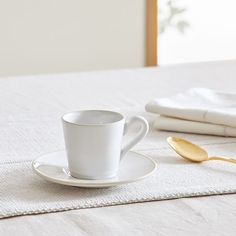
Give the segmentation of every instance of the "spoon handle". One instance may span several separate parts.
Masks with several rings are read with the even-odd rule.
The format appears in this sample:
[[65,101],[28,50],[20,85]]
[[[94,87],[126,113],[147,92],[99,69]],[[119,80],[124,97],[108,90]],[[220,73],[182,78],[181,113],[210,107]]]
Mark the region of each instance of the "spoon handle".
[[236,164],[236,160],[234,159],[233,159],[226,157],[211,157],[207,160],[219,160],[229,162]]

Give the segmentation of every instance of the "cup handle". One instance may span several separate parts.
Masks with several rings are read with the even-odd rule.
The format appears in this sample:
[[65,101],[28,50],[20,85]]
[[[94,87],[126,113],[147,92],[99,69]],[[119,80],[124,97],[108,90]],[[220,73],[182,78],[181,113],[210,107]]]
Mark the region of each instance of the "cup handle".
[[140,128],[139,131],[135,137],[131,140],[122,148],[120,158],[121,160],[129,150],[134,146],[142,139],[145,137],[148,132],[149,128],[149,126],[147,120],[140,116],[135,116],[133,117],[132,117],[128,120],[126,122],[124,127],[124,131],[123,135],[125,135],[130,127],[134,124],[137,123],[137,124],[139,123],[140,124]]

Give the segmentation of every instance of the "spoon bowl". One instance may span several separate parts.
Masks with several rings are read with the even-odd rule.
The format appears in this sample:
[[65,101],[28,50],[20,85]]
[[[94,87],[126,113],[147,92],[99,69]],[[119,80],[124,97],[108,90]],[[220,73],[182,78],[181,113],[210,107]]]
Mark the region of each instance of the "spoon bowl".
[[194,144],[186,140],[180,138],[174,137],[169,137],[168,136],[167,141],[172,148],[181,156],[186,159],[195,162],[200,162],[208,160],[208,154],[205,150]]
[[176,137],[168,137],[167,140],[168,143],[175,152],[185,159],[186,159],[193,162],[201,162],[211,160],[218,160],[230,162],[236,164],[236,160],[226,157],[209,157],[207,152],[202,148],[186,140]]

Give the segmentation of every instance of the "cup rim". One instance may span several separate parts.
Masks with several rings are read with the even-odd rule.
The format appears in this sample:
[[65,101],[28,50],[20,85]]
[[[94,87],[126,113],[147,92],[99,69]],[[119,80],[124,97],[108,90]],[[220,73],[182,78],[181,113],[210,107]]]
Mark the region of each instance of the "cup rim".
[[[102,126],[111,125],[119,122],[123,120],[124,120],[124,116],[121,113],[109,110],[96,110],[98,109],[92,110],[93,109],[89,110],[81,110],[73,111],[65,113],[61,116],[61,120],[66,123],[73,125],[80,126]],[[81,123],[80,124],[73,122],[71,122],[65,119],[65,116],[71,114],[76,113],[80,113],[82,112],[103,112],[112,113],[118,116],[120,116],[120,119],[112,122],[102,123],[104,124],[94,123],[95,124]]]

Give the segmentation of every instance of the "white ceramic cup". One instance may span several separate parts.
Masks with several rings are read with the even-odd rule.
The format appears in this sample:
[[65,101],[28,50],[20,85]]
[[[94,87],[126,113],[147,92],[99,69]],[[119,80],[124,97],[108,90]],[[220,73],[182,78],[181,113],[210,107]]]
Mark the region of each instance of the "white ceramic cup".
[[[119,169],[120,161],[130,149],[142,139],[144,138],[147,133],[149,128],[148,123],[143,117],[137,116],[131,117],[127,122],[122,114],[113,111],[95,110],[86,110],[82,111],[71,112],[62,116],[63,129],[68,162],[69,171],[73,177],[84,179],[106,179],[115,177],[117,174]],[[128,129],[133,122],[139,124],[140,128],[135,137],[122,148],[122,140]]]

